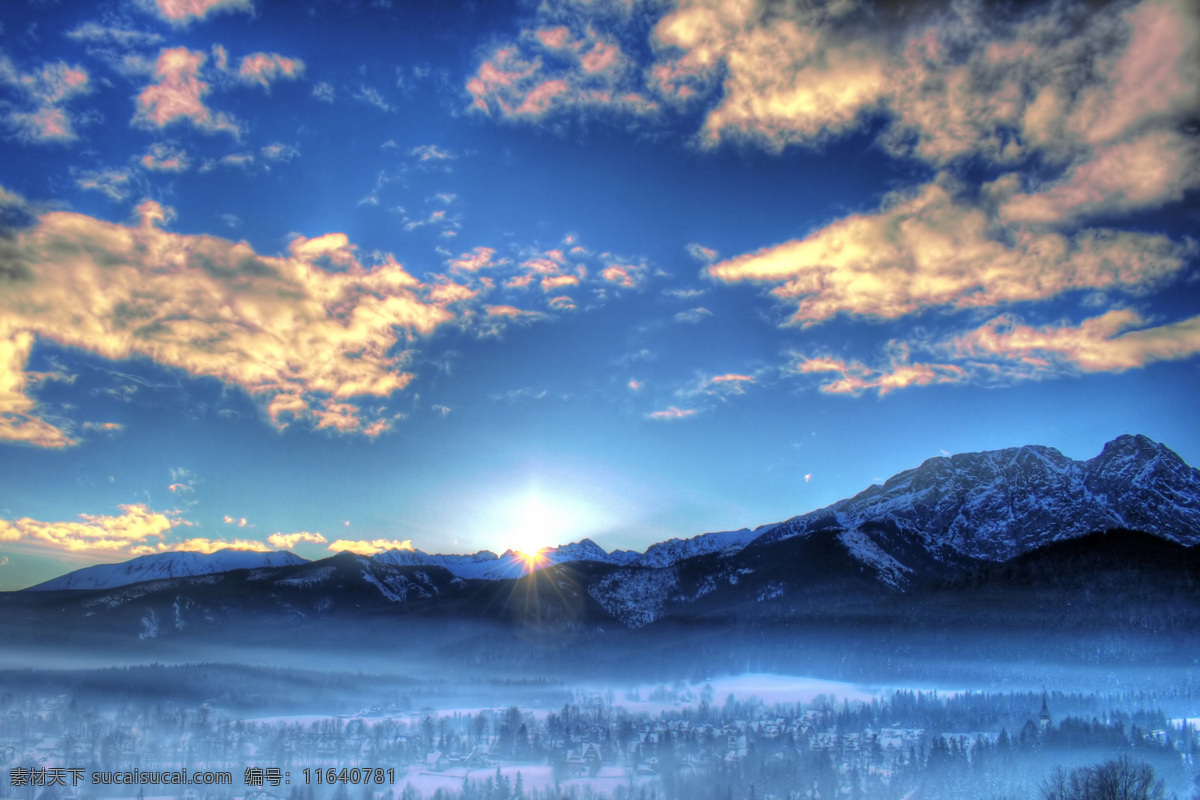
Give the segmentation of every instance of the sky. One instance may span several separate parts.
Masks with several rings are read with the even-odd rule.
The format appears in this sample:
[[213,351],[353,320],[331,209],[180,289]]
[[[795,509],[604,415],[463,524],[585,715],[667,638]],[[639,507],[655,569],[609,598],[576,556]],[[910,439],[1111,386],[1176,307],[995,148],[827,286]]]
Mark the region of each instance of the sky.
[[173,550],[288,549],[308,559],[410,546],[431,553],[526,550],[590,538],[605,549],[642,549],[659,540],[772,523],[828,504],[938,455],[1041,443],[1086,460],[1121,433],[1144,433],[1200,466],[1200,14],[1185,0],[1032,3],[745,0],[564,0],[479,2],[379,0],[14,0],[0,10],[0,591],[20,589],[80,567]]

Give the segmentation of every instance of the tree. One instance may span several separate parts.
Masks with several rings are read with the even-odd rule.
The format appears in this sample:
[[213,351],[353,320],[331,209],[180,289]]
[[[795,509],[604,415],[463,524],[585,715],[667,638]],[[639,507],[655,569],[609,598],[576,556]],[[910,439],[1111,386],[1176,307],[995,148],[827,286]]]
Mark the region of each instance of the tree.
[[1040,788],[1040,800],[1165,800],[1166,796],[1162,780],[1155,780],[1154,769],[1144,762],[1135,762],[1125,756],[1097,765],[1079,768],[1066,773],[1060,766],[1043,781]]

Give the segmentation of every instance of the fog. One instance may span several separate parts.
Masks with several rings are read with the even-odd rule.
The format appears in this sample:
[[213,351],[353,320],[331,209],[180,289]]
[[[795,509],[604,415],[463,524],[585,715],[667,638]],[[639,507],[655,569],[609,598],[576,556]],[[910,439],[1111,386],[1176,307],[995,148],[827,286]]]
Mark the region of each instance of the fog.
[[[1073,769],[1124,756],[1149,765],[1179,799],[1193,797],[1198,742],[1193,720],[1200,719],[1200,666],[1151,648],[1139,664],[1136,640],[1110,641],[1097,657],[1095,641],[1057,641],[1046,659],[1012,656],[1019,647],[967,637],[938,651],[918,638],[880,658],[881,641],[814,636],[800,644],[765,637],[753,648],[737,633],[578,638],[556,643],[529,637],[489,655],[493,632],[479,630],[474,649],[444,639],[357,648],[237,646],[222,643],[98,648],[39,646],[6,649],[0,661],[0,796],[36,800],[50,787],[26,784],[57,775],[67,783],[47,798],[123,798],[344,800],[511,798],[859,798],[1034,798],[1055,768]],[[230,784],[197,784],[201,772],[228,774]],[[1010,658],[963,658],[981,648]],[[189,784],[163,783],[185,771]]]

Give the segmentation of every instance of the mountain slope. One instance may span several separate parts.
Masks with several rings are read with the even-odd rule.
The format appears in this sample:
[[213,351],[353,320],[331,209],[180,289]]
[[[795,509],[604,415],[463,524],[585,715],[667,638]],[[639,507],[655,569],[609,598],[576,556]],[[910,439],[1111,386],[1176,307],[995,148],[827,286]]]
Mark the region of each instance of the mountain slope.
[[191,552],[172,552],[142,556],[122,563],[96,565],[81,569],[28,588],[27,591],[43,591],[95,589],[107,589],[152,580],[214,574],[234,570],[290,566],[309,562],[287,551],[264,552],[224,549],[213,553]]
[[827,507],[785,521],[760,538],[765,543],[832,528],[862,532],[885,551],[915,545],[939,560],[972,559],[1003,561],[1048,543],[1121,526],[1156,534],[1189,547],[1200,542],[1200,472],[1184,463],[1173,451],[1143,436],[1124,435],[1107,444],[1099,456],[1084,462],[1071,460],[1052,448],[1037,445],[929,459],[918,468],[901,472],[884,483]]

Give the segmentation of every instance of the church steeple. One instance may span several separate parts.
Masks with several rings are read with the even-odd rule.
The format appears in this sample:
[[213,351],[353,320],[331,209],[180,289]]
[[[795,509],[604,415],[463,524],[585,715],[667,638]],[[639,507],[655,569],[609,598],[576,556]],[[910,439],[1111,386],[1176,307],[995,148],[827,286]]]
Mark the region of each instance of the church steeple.
[[1044,732],[1050,727],[1051,721],[1051,716],[1048,707],[1047,691],[1043,690],[1042,697],[1042,704],[1039,716],[1039,729]]

